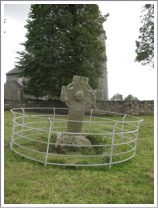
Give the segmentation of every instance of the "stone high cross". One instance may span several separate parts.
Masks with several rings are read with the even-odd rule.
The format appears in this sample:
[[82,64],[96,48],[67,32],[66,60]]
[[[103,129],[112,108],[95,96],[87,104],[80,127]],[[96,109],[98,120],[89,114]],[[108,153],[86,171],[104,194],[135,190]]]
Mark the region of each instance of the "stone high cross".
[[85,113],[86,107],[89,106],[93,107],[96,101],[96,91],[91,88],[88,83],[89,79],[86,77],[78,76],[74,76],[73,78],[73,82],[66,86],[62,86],[60,100],[64,102],[69,108],[69,120],[67,126],[67,132],[81,132],[82,128],[82,123]]

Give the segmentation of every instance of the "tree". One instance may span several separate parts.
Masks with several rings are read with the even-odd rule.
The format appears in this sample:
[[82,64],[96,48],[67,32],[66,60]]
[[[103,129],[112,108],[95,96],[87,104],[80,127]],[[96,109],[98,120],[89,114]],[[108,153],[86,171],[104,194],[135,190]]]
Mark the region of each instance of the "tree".
[[140,62],[141,62],[142,65],[152,65],[150,66],[154,67],[154,5],[152,4],[145,4],[143,8],[141,17],[141,21],[142,25],[139,30],[140,32],[140,36],[137,38],[140,39],[136,41],[136,56],[135,61]]
[[118,93],[117,93],[109,100],[116,101],[122,101],[123,99],[123,95],[122,95]]
[[72,80],[73,75],[76,75],[89,77],[89,83],[95,90],[98,85],[98,77],[100,77],[102,73],[102,63],[106,60],[105,47],[102,43],[100,37],[103,31],[102,25],[108,15],[102,16],[97,5],[85,4],[36,4],[31,6],[31,8],[26,26],[27,30],[26,38],[27,38],[26,42],[21,44],[26,48],[23,52],[18,52],[19,55],[17,64],[17,68],[21,71],[20,76],[24,76],[26,78],[23,84],[24,88],[24,92],[37,97],[45,96],[49,96],[50,98],[59,97],[62,85],[68,85]]
[[128,96],[124,98],[124,101],[138,101],[139,99],[138,98],[133,96],[134,95],[129,94]]

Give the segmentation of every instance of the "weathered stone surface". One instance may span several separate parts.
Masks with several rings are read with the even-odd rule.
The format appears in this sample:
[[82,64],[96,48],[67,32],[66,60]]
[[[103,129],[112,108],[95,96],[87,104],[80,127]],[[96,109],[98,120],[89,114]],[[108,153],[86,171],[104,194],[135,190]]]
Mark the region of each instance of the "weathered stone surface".
[[88,83],[89,79],[87,77],[75,76],[73,78],[73,82],[66,86],[63,86],[61,92],[61,96],[60,100],[64,102],[69,108],[69,119],[67,127],[67,131],[70,132],[81,132],[82,127],[82,123],[85,113],[86,106],[93,107],[96,101],[96,91],[91,88]]
[[[114,112],[114,111],[118,113],[136,115],[134,116],[147,115],[153,115],[154,113],[154,101],[152,100],[147,100],[145,101],[136,101],[132,102],[132,106],[131,107],[133,111],[134,112],[131,112],[129,107],[125,104],[128,101],[107,101],[101,102],[103,101],[97,101],[95,107],[96,110],[104,110],[110,112]],[[25,108],[32,107],[45,107],[45,106],[49,107],[62,108],[66,108],[66,107],[65,103],[64,103],[59,100],[54,100],[48,101],[38,100],[25,101],[27,100],[22,101],[16,100],[5,100],[4,107],[5,110],[9,110],[13,108],[22,108],[27,107]],[[61,114],[65,114],[65,110],[62,110],[61,108],[60,112]],[[52,110],[49,111],[52,113]]]
[[[55,145],[57,153],[62,154],[69,154],[73,153],[73,154],[78,152],[84,154],[93,154],[94,152],[94,148],[93,150],[92,144],[89,139],[88,139],[81,135],[73,135],[61,134],[63,135],[58,135],[56,141]],[[84,146],[74,146],[76,145],[86,145]]]
[[19,83],[14,80],[11,80],[7,81],[4,85],[4,99],[13,100],[20,100],[21,98],[21,92],[22,88]]

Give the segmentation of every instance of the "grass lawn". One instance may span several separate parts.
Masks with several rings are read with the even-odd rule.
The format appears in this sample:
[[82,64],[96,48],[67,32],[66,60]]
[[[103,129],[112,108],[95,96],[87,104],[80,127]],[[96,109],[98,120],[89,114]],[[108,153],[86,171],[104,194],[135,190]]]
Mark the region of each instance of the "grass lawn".
[[4,142],[5,159],[4,164],[4,203],[7,204],[153,204],[154,202],[154,116],[141,116],[144,120],[140,127],[136,157],[132,158],[130,161],[115,165],[113,165],[111,170],[106,167],[62,167],[47,165],[45,168],[44,165],[21,157],[10,150],[9,146],[12,128],[12,114],[8,111],[6,111],[4,121],[5,130],[4,135],[5,135]]

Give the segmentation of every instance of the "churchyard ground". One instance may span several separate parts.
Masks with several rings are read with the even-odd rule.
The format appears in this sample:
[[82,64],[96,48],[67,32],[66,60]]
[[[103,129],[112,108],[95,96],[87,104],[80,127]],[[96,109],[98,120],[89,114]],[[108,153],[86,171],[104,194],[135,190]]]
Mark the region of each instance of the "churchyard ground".
[[138,141],[138,145],[136,157],[132,158],[130,161],[115,165],[113,165],[111,170],[106,167],[62,167],[47,165],[46,167],[42,164],[23,158],[11,151],[9,146],[12,128],[12,115],[9,111],[5,111],[4,116],[4,203],[7,204],[153,204],[154,202],[154,116],[141,116],[144,120],[140,127]]

